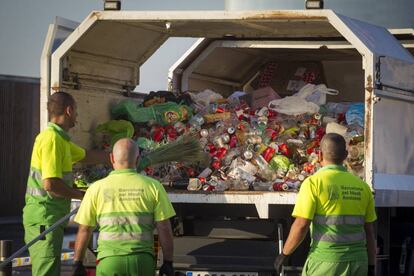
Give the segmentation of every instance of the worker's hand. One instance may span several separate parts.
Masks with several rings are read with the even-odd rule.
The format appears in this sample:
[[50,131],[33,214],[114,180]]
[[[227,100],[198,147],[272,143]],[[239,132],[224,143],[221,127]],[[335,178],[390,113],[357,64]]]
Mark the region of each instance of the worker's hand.
[[159,276],[174,276],[174,269],[172,263],[172,261],[164,261],[161,267],[160,268],[159,272]]
[[373,265],[368,265],[368,276],[375,276],[375,266]]
[[72,276],[85,276],[87,275],[86,270],[82,262],[83,261],[74,261],[72,267]]
[[282,271],[282,266],[287,264],[288,258],[290,256],[283,254],[283,252],[277,256],[274,262],[274,267],[276,271],[276,275],[280,274]]

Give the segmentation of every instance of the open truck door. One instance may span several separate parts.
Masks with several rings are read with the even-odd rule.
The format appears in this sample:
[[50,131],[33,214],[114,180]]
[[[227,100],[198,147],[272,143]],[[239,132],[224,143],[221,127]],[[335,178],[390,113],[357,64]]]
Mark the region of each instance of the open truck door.
[[[47,100],[50,93],[50,88],[51,56],[54,51],[58,48],[80,23],[73,21],[64,18],[56,17],[53,23],[49,25],[49,26],[41,56],[40,72],[41,76],[40,93],[40,110],[47,110]],[[48,120],[46,112],[40,112],[41,116],[41,121],[40,128],[41,130],[45,127]]]
[[414,193],[414,145],[413,141],[414,133],[414,127],[411,114],[414,110],[414,58],[398,59],[387,56],[379,56],[377,59],[376,68],[377,72],[374,87],[373,101],[374,105],[373,111],[374,119],[373,145],[374,149],[373,176],[373,181],[376,192],[377,202],[378,206],[411,206]]

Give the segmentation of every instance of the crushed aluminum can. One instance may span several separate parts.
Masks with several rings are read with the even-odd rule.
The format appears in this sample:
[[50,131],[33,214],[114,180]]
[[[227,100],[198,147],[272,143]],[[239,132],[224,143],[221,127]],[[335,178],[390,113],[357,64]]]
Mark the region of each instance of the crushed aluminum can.
[[214,186],[208,184],[204,184],[202,187],[203,191],[213,191],[214,190]]
[[208,143],[208,139],[204,137],[201,137],[199,140],[201,147],[204,148],[206,147]]
[[227,133],[231,135],[235,133],[236,131],[237,130],[233,127],[229,127],[227,130]]
[[200,136],[203,137],[207,138],[209,134],[208,130],[206,129],[201,129],[200,132]]
[[201,189],[202,188],[202,184],[200,180],[197,178],[189,178],[189,182],[187,188],[188,191],[197,191]]
[[283,187],[282,185],[283,190],[287,191],[290,190],[298,190],[301,184],[300,181],[285,181],[287,182],[283,183]]
[[253,137],[249,137],[247,140],[247,143],[252,144],[258,144],[262,143],[262,138],[259,136],[251,136]]
[[221,138],[223,142],[223,143],[228,144],[230,141],[230,135],[226,133],[222,135],[221,134]]
[[243,153],[243,157],[245,160],[249,160],[253,158],[253,152],[249,150],[245,150]]
[[260,117],[260,116],[264,116],[268,117],[269,115],[269,109],[266,107],[262,107],[262,108],[256,111],[255,114]]
[[213,143],[217,148],[221,148],[224,147],[225,144],[221,136],[218,136],[213,139]]

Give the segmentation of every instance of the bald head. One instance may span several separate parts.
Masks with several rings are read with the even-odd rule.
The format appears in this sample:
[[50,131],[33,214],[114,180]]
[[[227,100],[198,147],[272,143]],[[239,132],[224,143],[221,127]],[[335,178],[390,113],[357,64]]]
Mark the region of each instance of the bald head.
[[321,141],[320,147],[323,155],[323,159],[330,163],[341,164],[346,159],[347,155],[346,144],[345,139],[341,135],[334,133],[329,133],[325,135]]
[[137,163],[137,159],[139,155],[139,151],[138,147],[135,142],[131,139],[127,138],[119,139],[115,144],[113,148],[112,155],[112,160],[114,168],[117,169],[136,168]]

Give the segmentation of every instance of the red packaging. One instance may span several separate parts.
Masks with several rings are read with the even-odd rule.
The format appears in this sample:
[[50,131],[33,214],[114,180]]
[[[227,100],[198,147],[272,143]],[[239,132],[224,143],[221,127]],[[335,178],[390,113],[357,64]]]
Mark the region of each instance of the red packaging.
[[150,176],[154,174],[154,169],[152,167],[148,167],[144,169],[145,173]]
[[322,127],[321,127],[317,129],[316,132],[316,139],[319,141],[321,141],[323,137],[325,134],[325,129]]
[[308,162],[303,165],[303,170],[308,173],[311,174],[314,172],[315,166]]
[[219,158],[217,159],[222,159],[226,154],[227,153],[227,149],[225,148],[219,148],[216,152],[215,157]]
[[191,178],[195,177],[195,172],[193,168],[189,167],[186,168],[187,175]]
[[235,148],[237,145],[238,140],[237,139],[236,135],[231,135],[229,145],[230,148]]
[[171,141],[175,140],[178,136],[178,134],[176,130],[172,125],[169,125],[165,127],[165,130],[167,134],[168,140]]
[[268,162],[269,162],[275,153],[275,149],[271,147],[267,147],[265,151],[262,154],[263,158]]
[[209,153],[211,155],[209,156],[213,156],[215,155],[217,150],[215,146],[212,144],[208,144],[205,149],[205,151]]
[[274,183],[273,186],[273,190],[276,191],[283,191],[283,184],[285,183]]
[[164,138],[165,130],[163,127],[159,126],[154,126],[151,130],[151,137],[155,142],[159,142]]
[[279,147],[279,152],[286,156],[290,156],[290,152],[288,147],[287,145],[283,143],[284,144],[280,144]]
[[216,170],[220,169],[221,165],[221,164],[220,160],[216,159],[214,160],[213,160],[211,164],[212,168],[214,168]]

